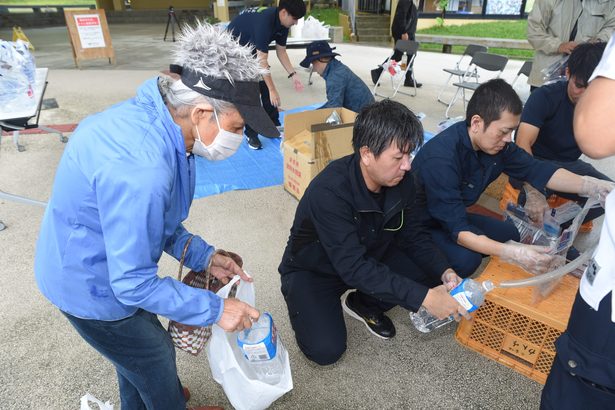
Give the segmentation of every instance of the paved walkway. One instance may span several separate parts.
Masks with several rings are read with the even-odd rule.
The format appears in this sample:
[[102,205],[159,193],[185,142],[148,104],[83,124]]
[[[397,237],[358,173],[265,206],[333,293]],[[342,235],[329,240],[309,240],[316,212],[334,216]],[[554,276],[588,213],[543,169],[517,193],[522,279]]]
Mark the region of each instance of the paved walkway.
[[[293,391],[273,405],[276,409],[538,409],[541,386],[509,369],[459,345],[454,339],[454,325],[426,335],[419,334],[410,324],[406,310],[395,308],[389,313],[397,328],[397,337],[386,342],[371,336],[360,322],[348,318],[348,351],[336,365],[320,368],[307,361],[296,346],[281,293],[277,267],[287,240],[297,201],[278,186],[259,190],[231,192],[195,201],[185,225],[219,247],[235,251],[242,255],[249,270],[254,273],[257,292],[257,307],[272,313],[291,359],[295,386]],[[0,201],[0,217],[9,227],[0,233],[0,320],[3,325],[0,331],[0,409],[78,409],[80,396],[89,392],[120,407],[113,368],[81,340],[63,317],[38,292],[33,276],[33,254],[43,209]],[[56,98],[61,108],[44,111],[40,122],[47,124],[75,124],[86,116],[132,96],[141,82],[169,65],[169,43],[162,42],[164,26],[110,26],[118,64],[110,67],[102,60],[85,63],[81,71],[74,68],[65,28],[33,29],[25,31],[37,48],[35,55],[39,65],[51,68],[46,98]],[[44,201],[49,197],[56,167],[64,147],[53,135],[23,135],[26,152],[18,153],[6,135],[0,139],[0,189]],[[399,97],[401,101],[416,111],[426,113],[425,127],[432,132],[443,118],[444,106],[434,100],[445,78],[440,68],[452,66],[458,57],[425,52],[418,55],[415,75],[424,85],[416,97]],[[181,381],[193,391],[191,405],[214,403],[230,408],[222,390],[211,378],[205,356],[193,357],[178,352]],[[325,100],[323,80],[315,75],[313,84],[300,94],[294,92],[290,81],[272,55],[273,76],[280,89],[284,109]],[[350,66],[365,80],[369,81],[369,70],[388,56],[388,49],[340,43],[341,60]],[[177,263],[167,257],[162,257],[160,275],[175,275]],[[522,62],[513,60],[503,76],[511,81]],[[304,50],[289,50],[291,59],[297,67]],[[454,115],[462,115],[461,103]],[[0,37],[7,38],[6,31],[0,31]]]

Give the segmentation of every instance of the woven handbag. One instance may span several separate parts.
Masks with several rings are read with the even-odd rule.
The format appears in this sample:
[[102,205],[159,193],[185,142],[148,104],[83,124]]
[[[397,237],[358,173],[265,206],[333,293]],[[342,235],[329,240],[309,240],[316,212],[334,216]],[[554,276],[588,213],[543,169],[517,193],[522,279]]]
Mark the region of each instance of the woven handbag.
[[[168,331],[171,337],[173,344],[179,349],[187,352],[195,356],[199,354],[211,336],[211,326],[195,326],[187,325],[171,320],[168,326]],[[199,272],[192,270],[182,279],[185,256],[193,237],[190,237],[185,244],[181,257],[178,275],[178,280],[191,287],[217,292],[224,284],[212,275],[210,268],[215,254],[222,254],[232,258],[242,268],[243,262],[240,256],[234,253],[221,250],[217,250],[211,258],[209,266],[205,271]],[[230,293],[229,297],[233,297],[236,292],[236,286],[234,286]]]

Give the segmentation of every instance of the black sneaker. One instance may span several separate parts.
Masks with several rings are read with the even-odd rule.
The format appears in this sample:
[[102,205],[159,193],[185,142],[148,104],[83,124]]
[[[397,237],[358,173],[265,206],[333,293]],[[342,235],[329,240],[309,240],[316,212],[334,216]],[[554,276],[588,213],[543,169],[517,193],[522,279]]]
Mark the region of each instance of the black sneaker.
[[255,150],[259,150],[262,149],[262,144],[260,141],[260,140],[257,135],[255,136],[246,136],[247,141],[250,148]]
[[[407,77],[406,80],[404,82],[404,86],[407,87],[414,87],[414,82],[411,78],[409,81]],[[416,88],[421,88],[423,84],[418,82],[416,82]]]
[[341,299],[343,311],[352,317],[364,323],[370,332],[376,336],[385,339],[389,339],[395,336],[396,332],[395,326],[389,318],[382,313],[378,314],[372,313],[362,313],[354,300],[356,297],[356,291],[351,291],[343,295]]

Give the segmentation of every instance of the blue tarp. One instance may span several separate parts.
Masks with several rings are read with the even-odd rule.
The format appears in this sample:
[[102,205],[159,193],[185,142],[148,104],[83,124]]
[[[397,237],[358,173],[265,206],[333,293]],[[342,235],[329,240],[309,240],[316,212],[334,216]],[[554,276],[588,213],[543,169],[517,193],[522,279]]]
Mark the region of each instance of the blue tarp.
[[[231,157],[222,161],[209,161],[197,156],[196,161],[196,176],[195,199],[232,190],[240,190],[253,189],[283,184],[283,156],[280,148],[281,138],[268,138],[259,136],[263,146],[261,150],[251,150],[244,140],[237,152]],[[283,118],[285,114],[293,113],[316,109],[325,103],[319,103],[280,112],[280,120],[283,124]],[[425,131],[425,143],[434,136],[430,133]]]
[[[268,138],[259,136],[263,146],[262,150],[253,150],[249,148],[245,140],[237,151],[232,157],[222,161],[209,161],[199,157],[196,158],[196,179],[195,198],[199,198],[220,193],[231,190],[253,189],[283,184],[283,156],[280,148],[281,138]],[[284,114],[317,109],[325,103],[319,103],[280,112],[280,120],[283,124]]]

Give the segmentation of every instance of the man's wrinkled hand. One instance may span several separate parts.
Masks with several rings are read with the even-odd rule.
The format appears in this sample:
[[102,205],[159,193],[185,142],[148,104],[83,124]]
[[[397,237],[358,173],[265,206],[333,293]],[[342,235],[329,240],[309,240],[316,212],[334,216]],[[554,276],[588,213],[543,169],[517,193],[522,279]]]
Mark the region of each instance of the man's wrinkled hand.
[[239,275],[241,279],[250,282],[253,280],[232,258],[221,253],[215,252],[212,258],[209,269],[212,275],[224,284],[228,283],[230,279],[236,275]]
[[224,299],[224,307],[222,315],[220,319],[217,323],[222,329],[228,332],[238,332],[251,327],[253,322],[258,320],[260,316],[260,312],[256,309],[246,303],[234,298]]

